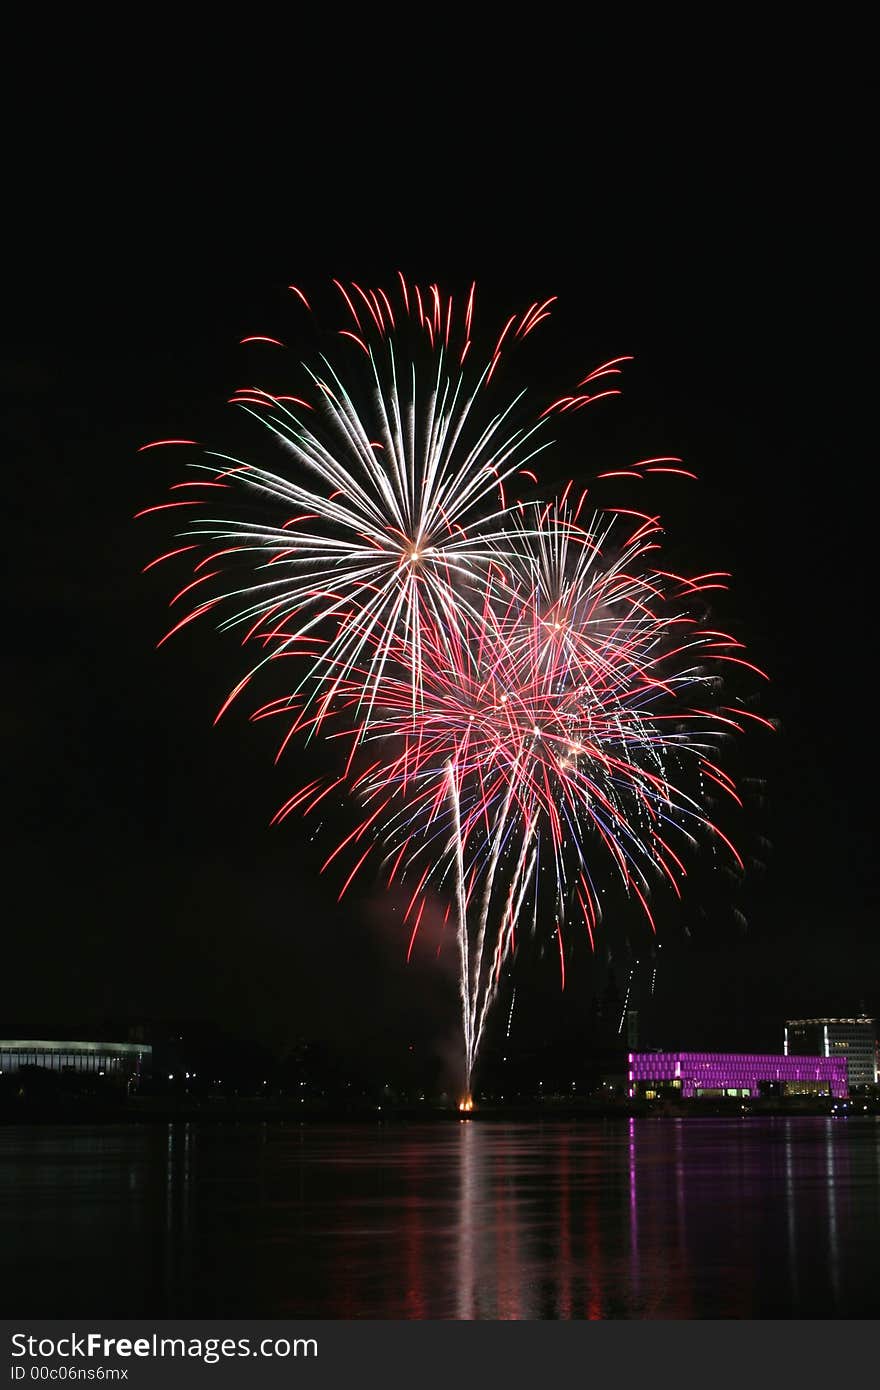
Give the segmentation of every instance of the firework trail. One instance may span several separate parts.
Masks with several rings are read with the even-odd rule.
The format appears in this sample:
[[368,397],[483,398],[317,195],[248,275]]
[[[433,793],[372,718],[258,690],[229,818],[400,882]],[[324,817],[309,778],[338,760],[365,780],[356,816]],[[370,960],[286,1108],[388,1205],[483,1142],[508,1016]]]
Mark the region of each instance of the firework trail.
[[[250,716],[283,720],[280,755],[295,735],[342,738],[349,747],[342,775],[315,779],[291,795],[273,819],[314,810],[332,790],[344,784],[364,807],[363,817],[322,866],[352,851],[357,856],[339,897],[370,858],[383,861],[389,884],[406,879],[414,885],[406,914],[412,949],[429,894],[445,895],[457,932],[467,1093],[491,1008],[527,908],[534,928],[541,907],[553,923],[564,989],[566,932],[578,920],[593,946],[601,917],[597,879],[615,875],[656,930],[649,903],[653,883],[663,878],[680,897],[687,853],[704,837],[718,840],[741,868],[738,850],[705,811],[704,780],[738,802],[734,781],[716,762],[718,742],[758,715],[719,705],[720,674],[728,663],[749,667],[732,636],[704,626],[693,602],[704,590],[724,586],[721,574],[685,578],[659,567],[659,519],[624,507],[585,513],[586,490],[575,503],[571,485],[552,503],[525,502],[508,490],[542,448],[547,421],[609,393],[592,389],[625,359],[609,362],[522,424],[522,394],[505,397],[493,380],[504,353],[548,315],[550,300],[508,318],[490,352],[472,351],[474,289],[459,311],[433,287],[425,294],[402,279],[395,295],[337,284],[353,323],[342,331],[358,368],[334,366],[327,356],[303,370],[305,386],[298,397],[247,387],[232,400],[267,429],[288,466],[278,473],[224,454],[208,453],[190,463],[202,479],[175,485],[173,499],[138,515],[185,508],[190,517],[176,544],[146,567],[185,556],[195,575],[171,600],[198,599],[165,637],[209,613],[261,653],[221,707],[218,718],[258,672],[279,658],[295,659],[294,685]],[[599,477],[689,474],[676,459],[656,457]]]

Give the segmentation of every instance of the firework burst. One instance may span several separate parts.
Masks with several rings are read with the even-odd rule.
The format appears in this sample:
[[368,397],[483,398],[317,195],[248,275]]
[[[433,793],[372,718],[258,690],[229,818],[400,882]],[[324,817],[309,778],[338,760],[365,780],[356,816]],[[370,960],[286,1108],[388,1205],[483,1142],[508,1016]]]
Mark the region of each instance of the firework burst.
[[[267,430],[286,467],[275,472],[220,452],[193,459],[198,478],[176,485],[172,499],[141,514],[183,509],[190,519],[172,547],[146,567],[185,556],[195,571],[171,602],[196,601],[166,636],[208,613],[261,654],[223,703],[219,716],[262,668],[280,658],[295,658],[293,686],[251,715],[284,721],[279,757],[294,736],[340,738],[348,749],[342,772],[298,788],[274,817],[313,811],[340,785],[360,800],[364,814],[323,866],[354,856],[339,897],[370,858],[383,861],[388,883],[406,880],[412,890],[406,914],[412,947],[430,893],[445,896],[456,928],[467,1089],[502,973],[524,922],[552,921],[564,988],[567,931],[582,929],[593,946],[601,917],[598,882],[616,876],[656,930],[649,899],[658,880],[680,896],[688,852],[708,836],[742,867],[737,848],[706,811],[705,784],[738,802],[735,784],[718,762],[719,743],[756,715],[720,704],[723,671],[731,664],[752,668],[733,637],[705,625],[693,602],[706,588],[724,587],[722,574],[685,578],[661,567],[658,517],[617,507],[598,512],[569,486],[553,504],[522,501],[513,479],[538,480],[529,464],[547,444],[546,422],[614,391],[603,379],[618,373],[620,358],[590,373],[576,388],[525,419],[522,393],[505,396],[494,379],[504,354],[548,316],[549,299],[507,319],[490,350],[473,349],[474,287],[458,310],[434,287],[424,293],[401,279],[395,296],[337,283],[351,321],[341,332],[357,366],[333,364],[328,355],[302,370],[304,385],[296,396],[250,387],[232,400]],[[676,458],[651,458],[599,477],[690,474]],[[242,341],[281,346],[277,339],[257,335]],[[156,441],[193,449],[192,440]]]

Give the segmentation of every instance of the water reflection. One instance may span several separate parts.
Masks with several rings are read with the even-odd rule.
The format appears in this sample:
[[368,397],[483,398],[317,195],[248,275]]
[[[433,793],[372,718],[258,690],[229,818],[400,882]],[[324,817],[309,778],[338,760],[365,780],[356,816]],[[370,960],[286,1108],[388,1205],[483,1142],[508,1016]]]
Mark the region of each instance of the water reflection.
[[479,1120],[429,1126],[202,1126],[0,1129],[0,1266],[8,1315],[53,1316],[299,1316],[414,1319],[864,1317],[880,1313],[874,1254],[880,1236],[880,1125],[874,1118],[749,1120],[636,1120],[550,1125],[503,1125]]
[[784,1123],[784,1149],[785,1177],[784,1181],[787,1236],[787,1266],[790,1283],[790,1297],[792,1305],[796,1307],[799,1301],[797,1215],[795,1176],[791,1122],[787,1120]]

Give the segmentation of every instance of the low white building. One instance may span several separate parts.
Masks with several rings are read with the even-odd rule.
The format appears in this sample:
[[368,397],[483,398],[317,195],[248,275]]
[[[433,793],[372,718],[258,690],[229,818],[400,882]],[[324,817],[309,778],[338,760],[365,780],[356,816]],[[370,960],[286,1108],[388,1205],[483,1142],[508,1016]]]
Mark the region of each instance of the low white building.
[[56,1073],[73,1071],[137,1084],[144,1073],[150,1069],[152,1050],[150,1045],[138,1042],[0,1039],[0,1075],[14,1074],[27,1067],[36,1067]]

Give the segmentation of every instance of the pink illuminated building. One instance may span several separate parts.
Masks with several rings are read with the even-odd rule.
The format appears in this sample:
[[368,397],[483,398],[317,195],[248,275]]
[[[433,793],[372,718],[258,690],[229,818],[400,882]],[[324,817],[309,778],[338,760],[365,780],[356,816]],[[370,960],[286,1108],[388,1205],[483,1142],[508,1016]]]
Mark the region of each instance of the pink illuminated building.
[[847,1060],[837,1057],[753,1054],[633,1052],[629,1054],[628,1091],[630,1097],[656,1098],[661,1095],[679,1094],[683,1098],[705,1095],[709,1096],[754,1097],[765,1095],[829,1095],[840,1099],[848,1095]]

